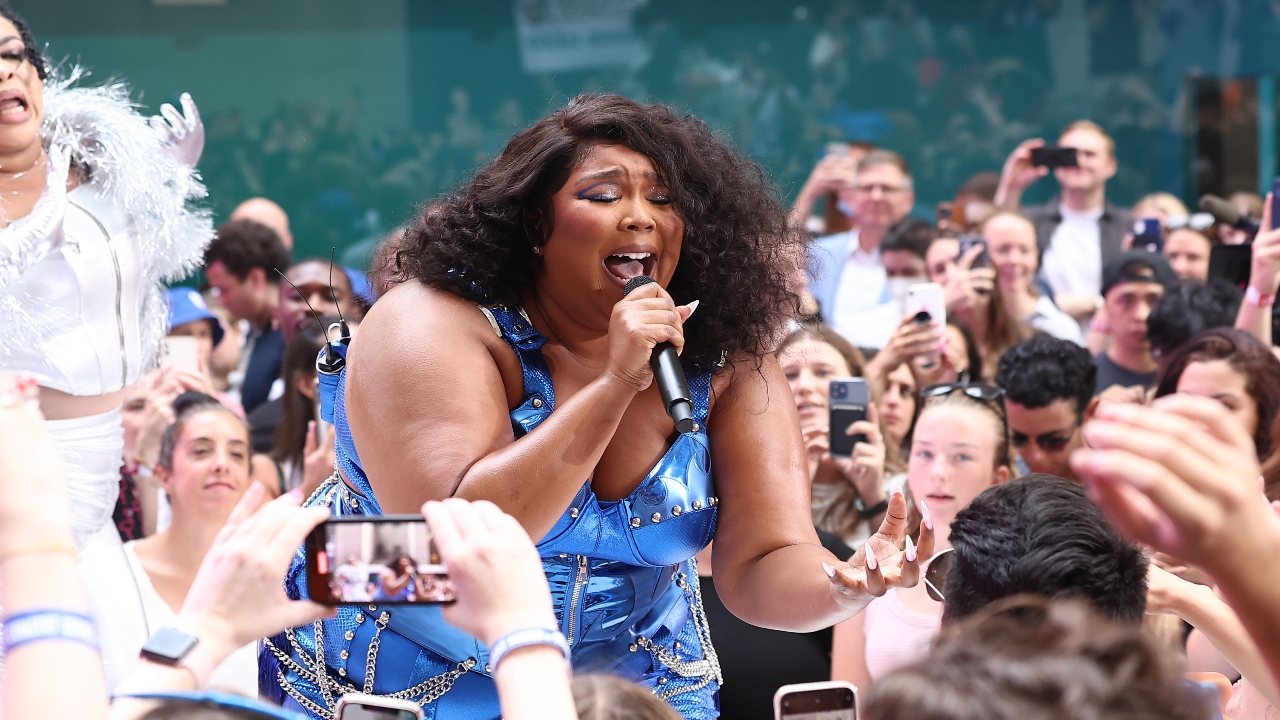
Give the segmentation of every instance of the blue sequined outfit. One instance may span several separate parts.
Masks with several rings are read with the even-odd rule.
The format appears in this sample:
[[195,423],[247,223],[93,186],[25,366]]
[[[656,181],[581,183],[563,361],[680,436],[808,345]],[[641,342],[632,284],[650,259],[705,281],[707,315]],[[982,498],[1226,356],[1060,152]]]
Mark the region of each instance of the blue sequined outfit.
[[[694,403],[694,432],[681,434],[633,493],[621,501],[600,502],[586,482],[551,531],[538,544],[560,627],[571,645],[574,672],[607,672],[635,681],[666,700],[687,719],[708,720],[718,716],[719,667],[702,608],[693,557],[713,539],[717,515],[706,430],[711,375],[689,377]],[[332,718],[338,696],[348,691],[391,695],[422,704],[427,720],[487,720],[501,715],[485,648],[472,637],[444,623],[436,606],[374,605],[340,608],[338,616],[269,639],[261,657],[263,691],[320,718]],[[540,351],[546,340],[534,329],[522,311],[482,307],[496,331],[516,352],[523,367],[524,401],[510,414],[517,438],[533,430],[553,412],[555,401],[551,377]],[[334,476],[307,503],[332,507],[335,515],[382,514],[356,452],[345,414],[344,375],[337,380],[334,407],[338,465],[359,496]],[[293,598],[305,597],[305,563],[300,550],[286,577],[286,591]]]

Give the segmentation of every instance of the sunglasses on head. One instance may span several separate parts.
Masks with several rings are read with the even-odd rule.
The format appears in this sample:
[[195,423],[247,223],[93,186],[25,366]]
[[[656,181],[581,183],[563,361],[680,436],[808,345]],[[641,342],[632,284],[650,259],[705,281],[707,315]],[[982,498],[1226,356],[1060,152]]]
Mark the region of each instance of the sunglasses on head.
[[1032,437],[1014,430],[1011,434],[1011,442],[1013,447],[1020,450],[1033,443],[1046,452],[1061,452],[1071,443],[1077,425],[1067,430],[1060,430]]
[[959,391],[972,398],[988,402],[1002,402],[1005,395],[1003,389],[983,383],[945,383],[928,386],[921,391],[921,399],[944,396]]
[[952,557],[952,548],[947,548],[937,553],[926,562],[922,579],[925,584],[927,592],[930,598],[938,602],[943,602],[945,598],[945,581]]

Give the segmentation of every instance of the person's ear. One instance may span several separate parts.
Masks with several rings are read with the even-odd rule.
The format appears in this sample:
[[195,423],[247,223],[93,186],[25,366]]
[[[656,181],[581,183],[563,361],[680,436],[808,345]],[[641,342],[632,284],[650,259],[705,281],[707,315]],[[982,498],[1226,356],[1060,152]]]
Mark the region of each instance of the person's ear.
[[168,493],[171,487],[172,473],[171,469],[160,466],[156,466],[153,470],[153,475],[159,487]]
[[268,284],[266,270],[258,267],[249,268],[248,274],[246,275],[245,282],[255,289],[260,288]]
[[1011,479],[1011,471],[1009,467],[1002,464],[1001,466],[997,467],[993,475],[993,485],[1002,485]]
[[303,372],[299,372],[294,378],[294,387],[301,395],[309,400],[314,401],[316,389],[315,385],[316,379],[315,375]]

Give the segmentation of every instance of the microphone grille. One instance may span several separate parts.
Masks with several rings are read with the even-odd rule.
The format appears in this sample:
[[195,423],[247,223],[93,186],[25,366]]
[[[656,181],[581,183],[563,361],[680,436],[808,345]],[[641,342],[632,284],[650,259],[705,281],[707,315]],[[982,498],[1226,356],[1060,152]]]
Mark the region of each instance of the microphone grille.
[[652,278],[644,275],[640,275],[631,278],[627,281],[624,287],[624,297],[634,290],[644,285],[655,282]]

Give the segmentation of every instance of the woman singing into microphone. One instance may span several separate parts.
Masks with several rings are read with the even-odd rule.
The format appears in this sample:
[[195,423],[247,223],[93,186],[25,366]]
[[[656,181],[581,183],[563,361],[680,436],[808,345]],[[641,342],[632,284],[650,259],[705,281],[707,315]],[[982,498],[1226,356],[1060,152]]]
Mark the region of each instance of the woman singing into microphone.
[[[821,548],[810,520],[807,461],[788,384],[770,350],[795,299],[786,287],[803,250],[757,166],[739,158],[698,120],[616,96],[581,97],[515,136],[502,153],[452,196],[433,207],[401,243],[394,266],[399,282],[368,313],[336,394],[335,415],[339,472],[311,499],[344,514],[412,513],[430,499],[489,500],[518,519],[538,544],[554,603],[554,617],[539,607],[475,640],[445,625],[431,608],[376,605],[342,608],[335,619],[273,638],[263,669],[294,703],[317,717],[330,717],[342,692],[395,694],[434,708],[435,719],[496,718],[500,714],[492,678],[507,633],[532,627],[551,644],[562,633],[576,671],[615,673],[648,687],[688,718],[715,718],[719,668],[699,598],[694,556],[713,539],[716,589],[730,610],[750,623],[797,632],[827,627],[858,612],[889,585],[912,585],[932,546],[932,532],[924,529],[918,550],[905,541],[905,500],[895,495],[882,531],[847,565]],[[661,341],[678,347],[695,405],[691,432],[677,433],[650,372],[650,351]],[[287,581],[292,593],[304,593],[300,555]],[[657,280],[622,296],[627,280],[641,274]]]

